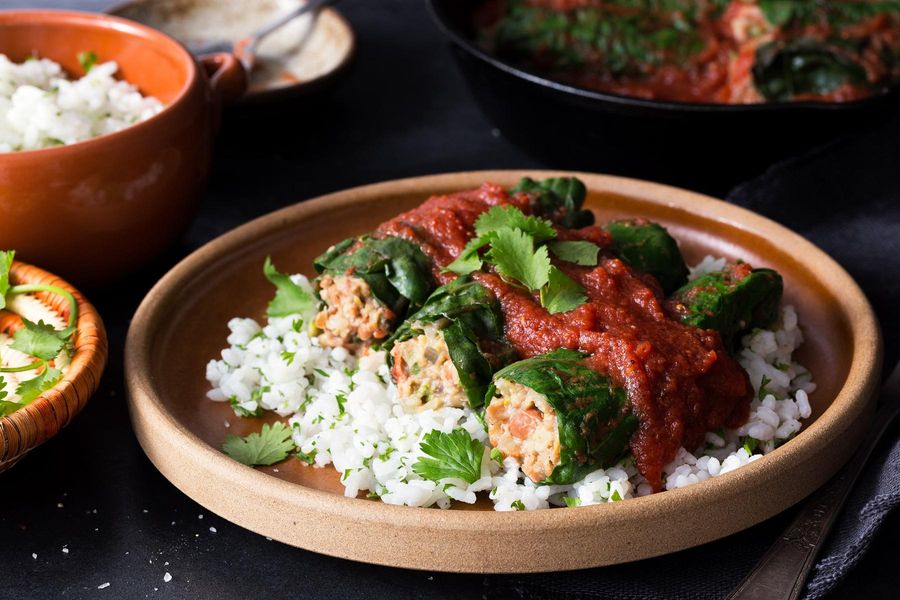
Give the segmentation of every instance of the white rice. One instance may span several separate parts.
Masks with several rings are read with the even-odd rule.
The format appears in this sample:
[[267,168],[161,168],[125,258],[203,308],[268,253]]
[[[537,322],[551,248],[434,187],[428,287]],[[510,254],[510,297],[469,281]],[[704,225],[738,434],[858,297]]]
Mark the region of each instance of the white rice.
[[123,129],[153,116],[163,109],[163,105],[155,98],[143,96],[134,85],[114,78],[119,66],[112,61],[94,65],[81,79],[71,80],[59,64],[48,59],[30,59],[20,64],[13,63],[4,55],[0,54],[0,153],[24,150],[31,150],[74,143]]
[[[207,366],[207,377],[213,387],[208,393],[210,400],[229,401],[241,411],[271,410],[289,418],[297,450],[317,467],[332,466],[340,473],[346,496],[355,497],[362,491],[389,504],[449,508],[452,500],[474,504],[477,492],[488,491],[496,511],[530,510],[560,506],[580,506],[617,501],[652,492],[629,458],[612,468],[596,470],[577,483],[566,486],[536,485],[521,473],[516,459],[507,458],[501,464],[491,459],[485,429],[470,409],[450,408],[405,414],[381,352],[369,352],[358,358],[341,348],[324,348],[308,335],[303,315],[271,319],[263,326],[251,319],[232,319],[229,324],[228,348]],[[803,341],[793,307],[784,306],[780,321],[772,330],[757,330],[744,337],[738,360],[748,372],[759,399],[752,401],[749,422],[735,431],[708,432],[705,446],[692,452],[682,448],[674,460],[664,468],[666,490],[682,487],[721,475],[760,458],[800,430],[802,420],[811,416],[808,395],[816,389],[808,371],[792,360],[792,353]],[[420,478],[411,468],[421,455],[420,442],[432,430],[448,432],[460,427],[485,445],[480,478],[472,484],[453,478],[436,483]],[[715,270],[722,266],[708,256],[697,268]],[[292,279],[307,290],[312,289],[306,278],[295,274]]]

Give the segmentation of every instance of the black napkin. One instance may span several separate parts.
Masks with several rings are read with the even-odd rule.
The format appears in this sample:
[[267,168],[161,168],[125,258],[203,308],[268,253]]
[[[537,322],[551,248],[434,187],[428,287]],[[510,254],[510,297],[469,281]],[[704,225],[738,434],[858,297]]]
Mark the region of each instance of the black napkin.
[[[801,157],[776,164],[763,175],[734,189],[727,199],[769,217],[797,231],[834,257],[859,283],[874,306],[885,334],[885,365],[888,372],[900,357],[900,312],[896,308],[900,303],[900,113],[874,130],[843,138]],[[488,598],[570,598],[624,600],[654,598],[721,598],[735,588],[793,516],[793,510],[760,525],[720,541],[664,557],[619,566],[573,572],[487,579]],[[890,439],[873,458],[842,514],[808,582],[805,598],[818,599],[832,591],[865,553],[876,530],[900,501],[900,441],[894,426]]]

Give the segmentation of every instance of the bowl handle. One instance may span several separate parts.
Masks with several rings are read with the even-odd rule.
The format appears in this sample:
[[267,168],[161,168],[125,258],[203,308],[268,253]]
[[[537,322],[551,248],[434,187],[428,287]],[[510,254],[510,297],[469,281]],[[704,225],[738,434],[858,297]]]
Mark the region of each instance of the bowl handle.
[[247,75],[239,60],[233,55],[229,53],[218,53],[200,57],[199,60],[205,71],[209,80],[209,84],[214,96],[216,104],[220,107],[226,105],[232,104],[242,97],[247,88]]

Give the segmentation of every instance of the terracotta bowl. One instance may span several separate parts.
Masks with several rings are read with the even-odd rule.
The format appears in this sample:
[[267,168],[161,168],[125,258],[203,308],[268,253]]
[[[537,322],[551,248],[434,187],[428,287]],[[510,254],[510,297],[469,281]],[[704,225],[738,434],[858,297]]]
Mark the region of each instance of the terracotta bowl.
[[116,60],[121,68],[118,75],[164,103],[167,107],[156,116],[121,131],[67,146],[0,154],[0,239],[5,247],[16,249],[22,258],[40,264],[84,285],[113,279],[148,261],[174,241],[190,221],[204,187],[212,155],[212,143],[222,103],[236,99],[246,86],[241,66],[229,55],[211,56],[200,66],[180,44],[158,31],[115,17],[84,13],[49,11],[0,11],[0,52],[18,63],[35,54],[59,62],[69,73],[81,73],[77,54],[93,50],[101,61]]
[[336,556],[401,567],[471,572],[524,572],[575,569],[641,559],[705,543],[749,527],[791,506],[827,480],[850,456],[870,422],[881,357],[880,331],[868,301],[851,277],[828,256],[800,236],[750,211],[695,193],[636,180],[578,173],[590,191],[588,203],[601,222],[625,215],[653,219],[669,227],[692,263],[708,253],[776,268],[785,276],[785,302],[796,306],[806,339],[798,359],[811,369],[819,388],[810,398],[814,412],[801,433],[765,457],[726,475],[689,487],[605,505],[528,512],[496,513],[487,502],[465,511],[394,507],[371,500],[343,497],[338,473],[332,468],[313,469],[292,458],[273,467],[251,469],[232,460],[218,450],[228,433],[244,435],[261,427],[262,419],[237,419],[228,404],[208,401],[204,366],[226,346],[227,320],[235,316],[262,319],[273,291],[262,272],[263,259],[269,254],[282,271],[312,274],[311,260],[328,246],[348,236],[369,231],[380,222],[422,202],[428,195],[473,188],[488,180],[510,187],[523,176],[546,177],[573,173],[490,171],[421,177],[356,188],[298,204],[253,221],[204,246],[175,267],[147,294],[132,323],[126,347],[126,374],[133,427],[147,455],[169,480],[206,508],[246,528],[293,545]]
[[[72,293],[77,300],[78,316],[73,340],[74,350],[71,362],[61,381],[27,405],[0,419],[0,472],[10,468],[31,450],[54,436],[80,412],[97,388],[107,360],[108,347],[105,330],[100,317],[92,305],[73,287],[58,277],[36,267],[16,261],[12,266],[10,279],[13,285],[28,284],[42,284],[60,287]],[[35,296],[65,322],[70,318],[70,309],[67,301],[62,297],[41,292]],[[0,333],[11,335],[23,326],[21,318],[8,311],[0,310]]]

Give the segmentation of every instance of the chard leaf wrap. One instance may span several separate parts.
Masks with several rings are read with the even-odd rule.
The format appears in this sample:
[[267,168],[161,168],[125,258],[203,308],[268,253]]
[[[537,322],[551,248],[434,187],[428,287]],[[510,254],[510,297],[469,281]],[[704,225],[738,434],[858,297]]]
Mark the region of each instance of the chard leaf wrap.
[[516,186],[511,189],[509,193],[528,193],[532,198],[533,210],[535,214],[549,219],[558,225],[568,228],[578,228],[592,225],[595,217],[591,211],[582,209],[586,196],[586,187],[579,179],[572,177],[551,178],[540,180],[536,180],[526,177],[520,180]]
[[376,298],[401,318],[408,311],[418,309],[425,301],[436,285],[431,270],[431,260],[414,244],[404,239],[393,237],[378,239],[367,236],[346,239],[331,248],[314,261],[315,270],[320,274],[327,273],[334,275],[351,274],[360,278],[368,284]]
[[487,402],[493,399],[496,393],[495,383],[502,378],[522,385],[543,395],[556,414],[560,447],[559,462],[548,477],[540,483],[546,484],[571,484],[597,469],[612,466],[626,454],[631,436],[638,427],[638,417],[632,413],[625,390],[614,387],[609,378],[588,367],[584,362],[584,354],[574,350],[560,349],[511,364],[496,373],[487,393]]
[[420,309],[409,317],[381,347],[387,351],[388,366],[393,366],[390,350],[397,344],[419,335],[424,324],[435,324],[440,330],[448,349],[449,354],[471,407],[476,409],[483,405],[486,390],[493,374],[495,362],[507,362],[512,351],[503,340],[503,320],[500,304],[492,292],[469,276],[463,276],[435,290]]
[[777,320],[779,306],[783,291],[782,277],[774,270],[765,268],[751,269],[745,264],[739,263],[727,267],[721,271],[706,274],[688,283],[677,290],[668,301],[668,305],[683,323],[703,329],[713,329],[719,331],[726,346],[730,351],[734,348],[741,334],[753,328],[767,327]]
[[608,223],[603,228],[612,235],[615,250],[626,264],[640,271],[654,276],[659,282],[665,294],[670,294],[686,283],[689,272],[675,240],[662,225],[644,220],[621,220]]

